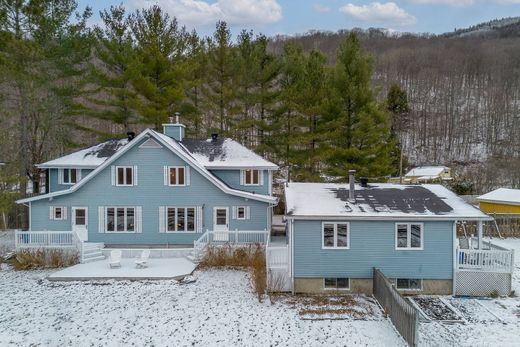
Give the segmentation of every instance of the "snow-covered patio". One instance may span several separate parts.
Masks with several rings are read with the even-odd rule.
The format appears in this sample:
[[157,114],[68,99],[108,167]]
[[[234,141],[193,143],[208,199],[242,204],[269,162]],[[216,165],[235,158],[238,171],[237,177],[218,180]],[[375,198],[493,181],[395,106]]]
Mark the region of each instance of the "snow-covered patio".
[[60,270],[49,275],[48,279],[52,281],[105,280],[109,279],[126,280],[153,280],[180,279],[192,273],[197,265],[184,258],[149,258],[147,268],[136,268],[135,259],[131,258],[121,258],[121,268],[110,268],[108,260],[97,261],[83,264],[79,264]]

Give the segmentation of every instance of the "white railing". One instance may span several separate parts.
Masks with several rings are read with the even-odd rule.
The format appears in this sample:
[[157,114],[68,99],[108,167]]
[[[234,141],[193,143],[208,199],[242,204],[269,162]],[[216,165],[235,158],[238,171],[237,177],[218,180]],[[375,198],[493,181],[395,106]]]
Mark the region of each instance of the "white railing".
[[268,269],[277,268],[284,268],[284,269],[288,268],[289,261],[288,252],[288,245],[282,246],[274,246],[268,245],[266,248],[266,259],[267,265],[266,263]]
[[72,248],[76,247],[75,233],[72,231],[23,231],[15,230],[15,241],[16,249],[25,248]]
[[457,255],[458,267],[459,270],[470,270],[491,272],[512,273],[514,268],[514,250],[487,250],[465,249],[458,249]]
[[266,244],[268,237],[268,230],[256,231],[241,231],[237,230],[231,231],[213,231],[207,230],[199,239],[194,241],[194,247],[200,249],[204,247],[209,244],[229,244],[233,245],[256,244]]

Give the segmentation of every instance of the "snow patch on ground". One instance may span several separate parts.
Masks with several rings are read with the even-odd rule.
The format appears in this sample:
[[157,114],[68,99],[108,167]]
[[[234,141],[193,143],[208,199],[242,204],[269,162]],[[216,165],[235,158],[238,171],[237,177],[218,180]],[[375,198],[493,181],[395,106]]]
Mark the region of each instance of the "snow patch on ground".
[[112,346],[131,345],[180,346],[252,346],[256,345],[309,346],[406,346],[387,319],[363,320],[304,320],[300,318],[297,310],[282,302],[271,303],[267,300],[260,304],[251,288],[247,273],[229,270],[195,272],[196,282],[180,285],[176,281],[134,282],[125,281],[93,282],[50,282],[44,279],[51,271],[19,271],[0,271],[0,305],[2,313],[0,317],[0,346],[42,345],[47,346],[78,345]]

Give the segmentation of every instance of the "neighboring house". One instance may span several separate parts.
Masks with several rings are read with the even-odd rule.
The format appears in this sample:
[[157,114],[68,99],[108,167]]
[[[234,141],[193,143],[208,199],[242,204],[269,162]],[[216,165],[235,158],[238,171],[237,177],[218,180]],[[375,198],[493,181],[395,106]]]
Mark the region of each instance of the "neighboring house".
[[477,197],[481,211],[489,214],[498,215],[504,215],[520,216],[520,189],[500,188]]
[[[452,180],[451,169],[445,166],[422,166],[413,169],[406,173],[403,179],[403,183],[407,184],[411,184],[426,183],[434,181],[438,182],[439,181]],[[397,183],[399,182],[399,178],[397,178]]]
[[[460,285],[471,283],[487,288],[481,279],[484,267],[479,268],[479,273],[472,273],[465,262],[468,252],[482,252],[482,222],[493,219],[474,207],[467,204],[455,194],[441,185],[406,186],[381,183],[354,185],[352,177],[351,184],[313,183],[290,183],[285,187],[286,215],[288,234],[288,274],[293,292],[326,292],[330,290],[342,290],[354,292],[372,293],[373,267],[378,268],[396,284],[397,289],[407,293],[448,294],[462,292],[467,288],[455,288],[455,275],[461,273]],[[457,221],[472,221],[479,224],[480,237],[479,250],[459,250],[456,235],[456,225]],[[469,283],[465,276],[472,276],[478,279]],[[490,276],[490,289],[495,284]],[[466,252],[462,256],[457,252]]]
[[164,124],[164,134],[148,129],[137,136],[130,132],[127,139],[110,140],[89,148],[37,165],[46,171],[48,193],[17,201],[29,207],[30,225],[29,229],[33,231],[74,231],[83,241],[102,243],[106,246],[151,246],[192,245],[206,230],[227,231],[270,230],[273,206],[278,202],[272,195],[272,175],[277,166],[231,139],[221,139],[216,135],[209,139],[184,139],[184,124]]

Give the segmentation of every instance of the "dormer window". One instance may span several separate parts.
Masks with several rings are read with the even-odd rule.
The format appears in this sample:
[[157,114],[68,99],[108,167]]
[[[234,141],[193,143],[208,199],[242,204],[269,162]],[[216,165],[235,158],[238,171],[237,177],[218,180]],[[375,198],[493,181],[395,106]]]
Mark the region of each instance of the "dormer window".
[[59,180],[61,184],[72,185],[77,183],[81,178],[81,171],[78,169],[64,168],[66,169],[60,169],[59,174]]
[[246,169],[241,171],[241,184],[244,185],[262,185],[263,183],[263,179],[262,170],[252,169]]

